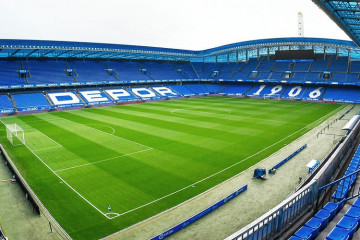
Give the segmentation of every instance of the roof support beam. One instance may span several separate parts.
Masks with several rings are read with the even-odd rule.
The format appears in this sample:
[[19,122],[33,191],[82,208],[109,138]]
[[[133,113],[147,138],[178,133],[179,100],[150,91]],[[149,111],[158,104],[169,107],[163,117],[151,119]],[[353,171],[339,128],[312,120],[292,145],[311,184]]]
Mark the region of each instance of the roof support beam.
[[68,50],[66,51],[65,51],[55,56],[56,57],[60,57],[60,56],[70,52],[73,50]]
[[53,50],[50,50],[46,52],[44,51],[40,56],[40,57],[44,57],[48,55],[50,53],[55,51],[55,49],[51,49]]
[[16,50],[12,52],[10,56],[15,56],[15,54],[19,52],[19,51],[23,49],[16,49]]
[[28,53],[25,57],[28,57],[39,50],[40,49],[34,49],[34,50]]
[[77,55],[81,54],[85,52],[88,52],[86,51],[81,51],[79,52],[74,54],[68,57],[70,57],[71,58]]
[[102,52],[103,51],[96,51],[91,53],[90,53],[86,55],[84,55],[85,58],[95,54],[98,54]]

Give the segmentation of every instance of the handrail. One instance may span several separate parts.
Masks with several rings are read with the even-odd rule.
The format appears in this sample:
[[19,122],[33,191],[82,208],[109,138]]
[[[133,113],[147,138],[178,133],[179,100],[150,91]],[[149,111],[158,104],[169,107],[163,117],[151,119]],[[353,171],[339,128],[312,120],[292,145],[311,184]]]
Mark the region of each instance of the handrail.
[[341,181],[353,175],[358,173],[359,171],[360,173],[360,169],[357,170],[339,179],[334,181],[319,188],[319,192],[328,187],[332,186]]

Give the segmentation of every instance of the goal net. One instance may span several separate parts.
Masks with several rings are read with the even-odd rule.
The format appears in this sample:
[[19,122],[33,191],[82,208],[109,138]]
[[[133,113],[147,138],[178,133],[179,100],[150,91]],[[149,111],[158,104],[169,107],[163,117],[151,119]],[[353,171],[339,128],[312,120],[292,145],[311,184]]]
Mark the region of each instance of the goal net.
[[280,94],[264,94],[263,97],[265,99],[275,99],[280,100]]
[[6,124],[6,129],[7,137],[10,142],[13,146],[22,145],[20,144],[25,144],[25,138],[24,131],[20,126],[15,123],[11,124]]

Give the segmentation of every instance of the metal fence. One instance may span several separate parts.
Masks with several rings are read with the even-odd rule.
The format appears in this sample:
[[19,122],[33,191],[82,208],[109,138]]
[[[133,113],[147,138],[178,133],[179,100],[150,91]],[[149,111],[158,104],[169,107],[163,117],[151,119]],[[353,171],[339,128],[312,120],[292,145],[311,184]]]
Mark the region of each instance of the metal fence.
[[344,162],[349,151],[355,147],[355,138],[359,135],[360,123],[359,121],[353,131],[351,131],[338,147],[327,160],[326,163],[321,163],[321,169],[317,171],[316,175],[304,186],[294,193],[281,203],[270,211],[230,236],[225,239],[228,240],[262,240],[273,239],[277,237],[286,229],[303,216],[308,211],[315,208],[318,196],[318,193],[320,186],[324,186],[333,180],[334,175],[338,170],[340,165]]

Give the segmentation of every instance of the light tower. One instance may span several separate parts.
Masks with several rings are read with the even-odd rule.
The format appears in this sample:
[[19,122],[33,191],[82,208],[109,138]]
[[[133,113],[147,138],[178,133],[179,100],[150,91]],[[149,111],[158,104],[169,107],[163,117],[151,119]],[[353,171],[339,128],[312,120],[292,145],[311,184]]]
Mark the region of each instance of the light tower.
[[304,37],[304,27],[303,20],[303,16],[302,12],[298,12],[298,37]]

